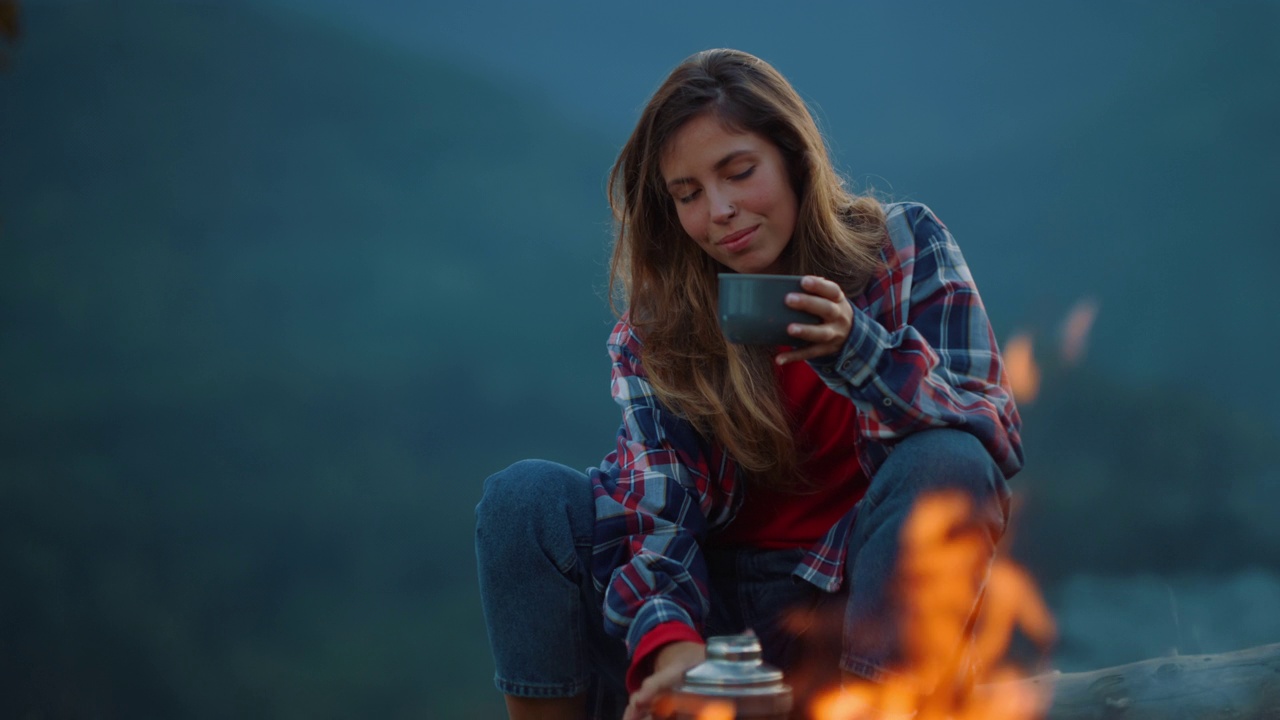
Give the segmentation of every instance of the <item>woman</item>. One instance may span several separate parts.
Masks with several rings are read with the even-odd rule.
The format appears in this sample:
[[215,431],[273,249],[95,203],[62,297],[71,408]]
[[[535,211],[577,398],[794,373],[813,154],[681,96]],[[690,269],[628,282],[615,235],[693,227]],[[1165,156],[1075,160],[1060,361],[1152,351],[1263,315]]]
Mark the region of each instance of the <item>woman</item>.
[[[710,49],[679,64],[649,101],[610,175],[610,197],[617,225],[611,280],[624,309],[608,343],[613,363],[612,393],[624,416],[615,451],[586,474],[544,461],[523,461],[488,479],[478,511],[477,546],[482,594],[498,675],[511,717],[618,717],[637,720],[704,655],[704,638],[752,629],[760,636],[767,661],[790,669],[799,661],[792,609],[841,608],[840,672],[876,682],[902,660],[889,586],[901,528],[913,500],[931,489],[958,488],[975,501],[974,523],[992,551],[1007,522],[1007,479],[1021,468],[1020,423],[987,317],[961,253],[944,225],[924,205],[882,203],[848,193],[833,169],[817,126],[793,87],[767,63],[743,52]],[[726,343],[715,319],[719,272],[803,274],[802,289],[786,302],[821,319],[817,324],[790,326],[796,347],[744,347]]]

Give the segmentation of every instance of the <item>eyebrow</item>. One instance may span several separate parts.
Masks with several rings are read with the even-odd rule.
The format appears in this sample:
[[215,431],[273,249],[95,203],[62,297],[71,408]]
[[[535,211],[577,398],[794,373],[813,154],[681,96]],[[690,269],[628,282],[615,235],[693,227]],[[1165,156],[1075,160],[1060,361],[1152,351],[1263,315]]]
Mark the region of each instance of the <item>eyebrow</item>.
[[[755,151],[745,149],[741,149],[730,152],[713,165],[713,171],[718,171],[743,155],[749,155]],[[690,184],[696,181],[691,177],[682,177],[667,182],[666,186],[669,190],[679,185]]]

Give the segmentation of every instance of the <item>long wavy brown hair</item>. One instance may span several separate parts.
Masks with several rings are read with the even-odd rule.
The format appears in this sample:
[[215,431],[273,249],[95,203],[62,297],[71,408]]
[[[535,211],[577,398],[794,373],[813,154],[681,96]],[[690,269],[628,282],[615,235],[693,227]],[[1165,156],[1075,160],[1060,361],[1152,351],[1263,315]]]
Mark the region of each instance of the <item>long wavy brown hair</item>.
[[773,348],[731,345],[722,337],[717,318],[717,273],[731,271],[706,254],[683,229],[660,172],[661,153],[675,133],[693,118],[711,113],[733,131],[757,133],[780,148],[799,204],[795,230],[781,257],[789,273],[821,275],[838,283],[849,298],[859,294],[881,264],[879,250],[886,237],[883,209],[876,199],[851,195],[834,169],[818,126],[794,88],[768,63],[742,51],[715,49],[696,53],[675,68],[647,103],[634,130],[609,173],[608,192],[617,232],[611,262],[610,293],[615,313],[625,314],[643,342],[642,364],[661,404],[690,421],[702,436],[721,445],[753,481],[780,488],[798,488],[807,484],[799,475],[796,444],[773,371]]

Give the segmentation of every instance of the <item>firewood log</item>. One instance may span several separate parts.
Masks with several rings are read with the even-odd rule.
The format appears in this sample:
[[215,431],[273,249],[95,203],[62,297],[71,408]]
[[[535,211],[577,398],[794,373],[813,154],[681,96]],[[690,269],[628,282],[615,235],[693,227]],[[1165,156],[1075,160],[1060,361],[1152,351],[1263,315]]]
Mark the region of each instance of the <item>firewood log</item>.
[[1280,642],[1226,653],[1154,658],[1116,667],[1073,673],[1049,673],[1033,676],[1019,682],[1052,688],[1053,698],[1046,720],[1194,720],[1205,719],[1258,720],[1280,720]]

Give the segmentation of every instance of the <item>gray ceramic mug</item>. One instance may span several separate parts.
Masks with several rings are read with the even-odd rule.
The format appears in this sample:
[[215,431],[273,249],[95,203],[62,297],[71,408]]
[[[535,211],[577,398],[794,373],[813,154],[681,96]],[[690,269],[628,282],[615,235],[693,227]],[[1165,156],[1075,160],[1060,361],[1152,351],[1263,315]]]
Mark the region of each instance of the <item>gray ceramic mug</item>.
[[802,346],[808,343],[786,333],[790,323],[819,324],[821,319],[809,313],[789,308],[785,303],[786,294],[793,292],[804,292],[800,284],[802,276],[754,274],[720,273],[719,278],[718,310],[722,331],[730,343],[749,345],[775,345]]

